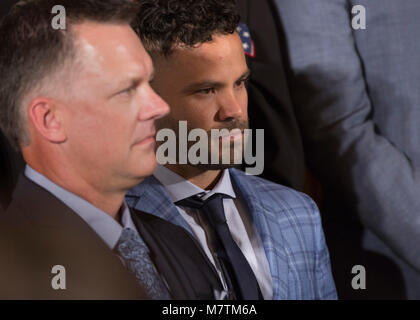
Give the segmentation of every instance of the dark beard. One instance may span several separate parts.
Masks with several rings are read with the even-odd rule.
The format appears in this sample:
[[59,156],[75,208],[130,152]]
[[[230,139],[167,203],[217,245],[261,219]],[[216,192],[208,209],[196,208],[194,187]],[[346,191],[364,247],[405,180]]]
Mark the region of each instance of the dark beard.
[[[211,130],[220,130],[225,129],[230,132],[234,129],[240,129],[242,133],[242,140],[244,140],[244,136],[243,134],[244,130],[249,128],[249,123],[247,120],[245,121],[235,119],[225,123],[220,127],[211,129],[206,131],[208,141],[207,150],[207,164],[190,164],[187,158],[188,165],[202,169],[207,170],[222,170],[227,168],[236,167],[241,167],[243,164],[234,164],[234,141],[230,142],[230,163],[222,163],[222,156],[223,148],[221,148],[221,140],[219,143],[219,164],[211,164]],[[166,117],[157,121],[157,125],[159,129],[167,128],[173,130],[177,134],[176,137],[177,165],[181,165],[179,159],[179,120],[177,123],[168,117]],[[197,141],[187,141],[187,153],[192,146],[199,142]],[[201,129],[199,128],[189,128],[188,126],[187,131],[187,138],[190,132],[195,129]],[[245,148],[245,144],[246,143],[242,142],[242,152],[241,157],[243,160],[243,153]],[[158,147],[165,142],[158,142],[157,148]]]

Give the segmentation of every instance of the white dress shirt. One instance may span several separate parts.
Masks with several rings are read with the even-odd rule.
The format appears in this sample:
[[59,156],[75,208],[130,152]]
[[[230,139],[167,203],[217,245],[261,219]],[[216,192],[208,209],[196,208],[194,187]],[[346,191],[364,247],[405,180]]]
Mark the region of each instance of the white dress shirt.
[[[215,187],[211,190],[207,191],[193,184],[175,173],[164,167],[159,165],[154,175],[165,187],[171,199],[174,203],[194,195],[200,195],[204,200],[217,193],[225,194],[233,199],[223,199],[224,209],[228,226],[234,240],[243,253],[254,273],[258,282],[263,296],[265,300],[271,300],[273,292],[272,285],[272,280],[268,261],[261,240],[255,227],[252,222],[247,209],[240,199],[237,198],[232,185],[229,170],[224,170],[222,175]],[[206,235],[206,231],[209,227],[200,217],[198,209],[177,206],[178,211],[188,224],[211,262],[215,267],[226,289],[226,285],[222,275],[220,266],[216,263],[212,253],[212,249]]]

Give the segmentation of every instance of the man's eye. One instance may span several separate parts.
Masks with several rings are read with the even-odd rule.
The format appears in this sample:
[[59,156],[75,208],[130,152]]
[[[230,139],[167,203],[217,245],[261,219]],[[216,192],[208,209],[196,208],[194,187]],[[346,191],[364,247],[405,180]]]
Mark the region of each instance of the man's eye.
[[242,87],[246,85],[248,83],[249,79],[249,78],[245,79],[244,79],[237,82],[236,84],[238,87]]
[[130,95],[134,92],[136,88],[135,87],[131,87],[129,88],[128,88],[120,92],[120,94],[126,95]]
[[202,89],[197,92],[203,94],[207,95],[209,94],[213,94],[215,93],[215,89],[213,88],[204,88],[206,89]]

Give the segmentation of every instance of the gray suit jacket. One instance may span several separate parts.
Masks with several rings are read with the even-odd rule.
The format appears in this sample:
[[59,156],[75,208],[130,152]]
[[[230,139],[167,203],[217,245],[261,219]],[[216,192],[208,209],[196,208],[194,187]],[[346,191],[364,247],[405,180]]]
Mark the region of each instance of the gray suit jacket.
[[[420,71],[420,0],[397,1],[393,0],[276,0],[286,36],[290,63],[293,95],[298,120],[302,129],[309,164],[323,183],[329,208],[342,208],[335,211],[336,218],[343,215],[343,203],[348,212],[350,221],[360,219],[364,228],[361,238],[363,247],[390,257],[403,271],[408,298],[420,298]],[[351,8],[357,4],[365,5],[367,13],[367,30],[354,30],[351,26]]]

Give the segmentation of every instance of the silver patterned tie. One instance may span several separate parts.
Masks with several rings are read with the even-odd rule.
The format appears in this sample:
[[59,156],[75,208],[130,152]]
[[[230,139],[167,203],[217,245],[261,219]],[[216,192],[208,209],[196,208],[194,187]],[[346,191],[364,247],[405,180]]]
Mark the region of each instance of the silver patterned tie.
[[167,300],[171,299],[169,292],[162,280],[159,276],[149,256],[149,250],[146,245],[140,237],[137,232],[129,228],[124,228],[118,241],[114,249],[117,255],[121,257],[127,268],[134,274],[138,281],[145,289],[148,295],[155,300]]

